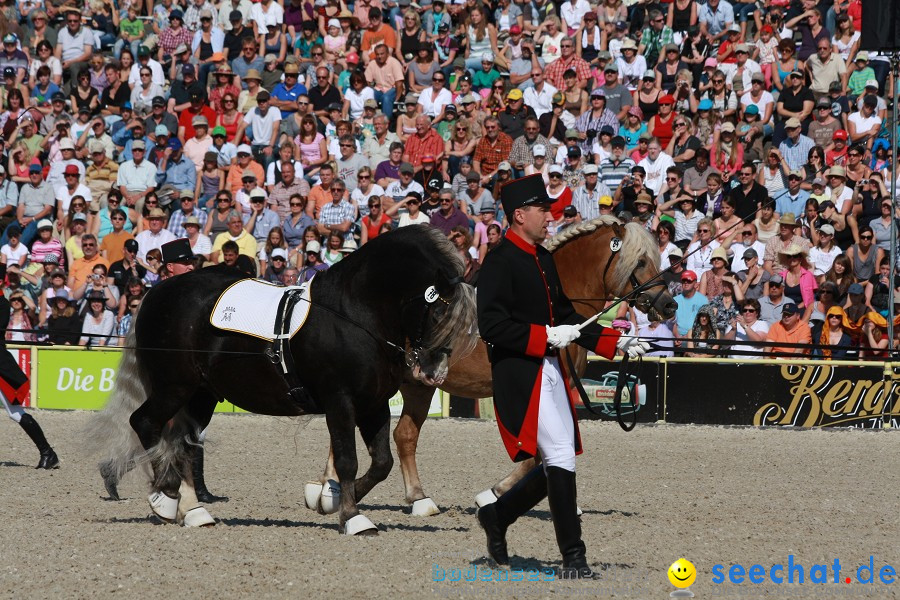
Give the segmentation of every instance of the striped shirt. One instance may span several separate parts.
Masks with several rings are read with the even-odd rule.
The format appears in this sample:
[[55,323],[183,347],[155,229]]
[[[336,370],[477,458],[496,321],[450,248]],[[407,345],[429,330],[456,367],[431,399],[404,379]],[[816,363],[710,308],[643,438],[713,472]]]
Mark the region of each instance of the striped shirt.
[[795,144],[790,138],[786,138],[779,146],[779,150],[791,170],[798,170],[805,165],[808,159],[809,151],[815,146],[815,142],[810,138],[802,134],[800,134]]
[[620,185],[625,176],[629,175],[635,164],[631,158],[624,158],[617,163],[611,158],[606,158],[600,162],[599,168],[600,180],[614,194]]
[[586,186],[581,186],[573,191],[572,205],[574,205],[584,221],[590,220],[600,216],[599,207],[599,198],[604,195],[611,196],[609,189],[601,182],[600,181],[592,192],[587,190]]

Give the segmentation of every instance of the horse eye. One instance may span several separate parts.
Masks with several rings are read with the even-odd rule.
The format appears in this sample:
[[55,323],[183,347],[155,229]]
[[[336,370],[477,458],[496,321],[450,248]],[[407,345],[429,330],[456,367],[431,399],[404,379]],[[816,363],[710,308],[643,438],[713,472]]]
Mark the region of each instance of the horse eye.
[[646,261],[644,259],[640,259],[637,264],[637,268],[639,269],[643,269],[646,265]]

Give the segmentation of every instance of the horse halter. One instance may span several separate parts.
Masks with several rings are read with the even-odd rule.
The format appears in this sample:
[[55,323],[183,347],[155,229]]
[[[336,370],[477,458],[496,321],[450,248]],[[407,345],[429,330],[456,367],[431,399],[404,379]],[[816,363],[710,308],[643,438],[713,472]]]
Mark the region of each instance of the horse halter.
[[[437,301],[449,307],[452,301],[440,295],[435,285],[430,285],[422,295],[418,295],[408,299],[403,304],[404,309],[414,303],[422,303],[422,311],[415,331],[412,337],[409,349],[405,351],[405,360],[407,367],[412,368],[420,363],[426,326],[430,311]],[[447,280],[451,287],[463,282],[463,276],[457,276]],[[444,347],[439,350],[449,357],[453,351],[449,348]]]
[[[628,305],[633,308],[637,305],[641,298],[647,298],[646,307],[641,309],[644,313],[654,306],[664,292],[668,291],[668,286],[661,278],[657,277],[652,278],[646,282],[640,284],[634,270],[629,275],[629,279],[632,289],[626,296]],[[622,230],[618,224],[612,224],[614,236],[610,243],[611,252],[604,269],[602,280],[605,284],[608,273],[613,261],[623,246],[622,238],[623,234]],[[650,298],[648,291],[655,287],[660,287],[659,291]],[[642,266],[643,262],[638,262],[638,267]]]

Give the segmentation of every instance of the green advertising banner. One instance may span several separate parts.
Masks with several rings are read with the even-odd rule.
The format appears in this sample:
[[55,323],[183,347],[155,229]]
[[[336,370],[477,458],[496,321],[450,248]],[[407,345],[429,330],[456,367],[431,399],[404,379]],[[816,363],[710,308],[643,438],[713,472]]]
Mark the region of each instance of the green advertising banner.
[[[37,373],[33,375],[33,383],[37,382],[36,395],[37,407],[42,409],[85,410],[98,410],[103,408],[114,386],[120,360],[122,354],[120,350],[37,348]],[[240,411],[227,401],[217,404],[216,412],[231,412]]]

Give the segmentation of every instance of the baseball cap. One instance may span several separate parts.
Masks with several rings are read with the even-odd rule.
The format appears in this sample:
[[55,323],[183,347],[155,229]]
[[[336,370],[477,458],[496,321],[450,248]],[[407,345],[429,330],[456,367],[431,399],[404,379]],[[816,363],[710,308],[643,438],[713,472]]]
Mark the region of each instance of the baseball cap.
[[834,227],[830,224],[826,223],[819,227],[819,233],[827,235],[834,235],[835,231]]
[[240,144],[237,149],[237,154],[248,154],[248,155],[252,154],[252,150],[250,146],[247,144]]
[[626,141],[624,137],[620,136],[614,136],[611,140],[611,146],[616,147],[616,146],[625,147],[626,145]]
[[164,125],[160,124],[155,127],[154,133],[157,137],[162,136],[169,136],[170,134],[168,128]]
[[521,90],[517,88],[514,88],[509,91],[507,95],[507,99],[514,101],[520,100],[523,98],[523,94]]
[[146,146],[144,141],[140,139],[132,141],[132,150],[145,150]]
[[42,168],[40,164],[31,164],[29,167],[29,173],[40,173],[42,172]]
[[222,126],[218,126],[214,127],[211,134],[213,137],[217,136],[221,136],[226,137],[227,133],[224,127]]
[[37,226],[37,230],[52,228],[52,222],[48,219],[42,219],[38,222]]
[[64,171],[64,175],[80,175],[80,171],[76,165],[70,164],[65,167]]
[[613,202],[613,198],[608,195],[604,195],[599,198],[598,203],[600,206],[604,206],[608,207],[612,206]]
[[848,131],[841,129],[839,129],[834,132],[833,136],[833,140],[839,140],[848,141]]
[[554,164],[549,167],[548,172],[549,173],[562,174],[563,170],[561,166],[557,164]]
[[769,280],[770,285],[771,284],[778,285],[782,285],[784,281],[781,275],[776,274],[772,276]]
[[790,117],[785,123],[785,128],[788,129],[798,128],[801,127],[801,123],[799,119],[795,117]]
[[65,137],[67,138],[62,138],[59,142],[59,150],[74,150],[75,148],[74,144],[71,138]]
[[280,258],[286,261],[287,259],[287,251],[282,248],[276,248],[272,250],[270,255],[271,259]]
[[698,278],[696,273],[691,270],[685,270],[681,276],[681,282],[696,282]]
[[177,137],[173,137],[168,140],[168,147],[174,151],[182,149],[182,145],[180,141]]
[[74,221],[78,221],[87,222],[87,218],[85,214],[79,212],[74,215],[72,219],[74,223]]
[[753,248],[747,248],[742,255],[742,259],[746,261],[753,258],[758,258],[758,252]]
[[565,130],[565,138],[568,139],[579,139],[579,133],[577,129],[572,128]]
[[848,291],[849,294],[864,294],[864,289],[860,283],[854,283],[849,286]]
[[414,168],[412,164],[408,162],[404,162],[400,164],[398,171],[400,173],[406,173],[410,174],[414,173]]
[[52,264],[59,265],[59,258],[56,254],[48,253],[43,256],[42,264]]
[[581,172],[585,175],[592,175],[598,173],[598,167],[594,164],[590,163],[585,165]]
[[151,100],[151,105],[154,107],[163,107],[167,104],[166,103],[165,99],[161,96],[156,96]]
[[799,312],[799,308],[796,304],[792,302],[793,303],[784,304],[782,308],[782,316],[788,315],[794,315]]
[[576,145],[568,149],[567,154],[568,158],[580,158],[582,155],[581,149]]

